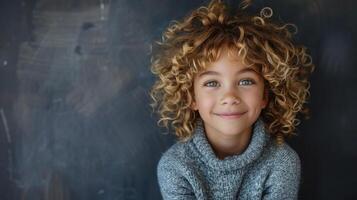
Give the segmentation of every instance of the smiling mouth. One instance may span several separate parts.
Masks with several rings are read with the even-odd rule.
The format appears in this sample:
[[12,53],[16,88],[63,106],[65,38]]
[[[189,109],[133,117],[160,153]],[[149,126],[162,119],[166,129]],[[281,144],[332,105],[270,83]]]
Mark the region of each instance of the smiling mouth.
[[247,112],[242,112],[244,113],[230,113],[216,114],[217,115],[225,119],[235,119],[239,118]]

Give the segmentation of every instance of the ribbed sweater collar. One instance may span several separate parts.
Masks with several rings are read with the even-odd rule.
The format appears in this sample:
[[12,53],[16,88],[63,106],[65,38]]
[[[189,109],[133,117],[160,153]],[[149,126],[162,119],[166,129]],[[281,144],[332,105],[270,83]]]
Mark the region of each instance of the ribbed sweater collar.
[[217,170],[222,171],[230,171],[239,169],[246,166],[254,161],[261,156],[264,148],[270,137],[265,131],[263,122],[260,117],[254,124],[253,132],[250,143],[243,153],[226,157],[222,160],[217,157],[207,139],[204,129],[203,123],[201,119],[196,120],[196,126],[193,137],[190,142],[193,150],[199,153],[202,160],[210,167]]

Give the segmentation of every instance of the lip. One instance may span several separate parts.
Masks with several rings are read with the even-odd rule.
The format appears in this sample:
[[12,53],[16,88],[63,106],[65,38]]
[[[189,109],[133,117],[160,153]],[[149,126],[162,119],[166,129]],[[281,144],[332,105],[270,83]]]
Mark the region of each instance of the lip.
[[235,112],[233,113],[227,113],[215,114],[225,119],[237,119],[239,118],[247,112],[237,113],[239,112]]

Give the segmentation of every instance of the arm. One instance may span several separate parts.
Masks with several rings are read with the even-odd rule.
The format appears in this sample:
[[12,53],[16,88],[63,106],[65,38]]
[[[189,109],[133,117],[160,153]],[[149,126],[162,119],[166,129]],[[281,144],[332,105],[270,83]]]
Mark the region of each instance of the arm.
[[157,169],[158,180],[160,188],[161,193],[164,200],[192,200],[196,199],[193,191],[192,188],[187,180],[179,171],[180,167],[179,165],[175,165],[175,162],[164,155],[160,160]]
[[278,158],[276,163],[270,175],[267,180],[264,190],[262,199],[266,200],[285,199],[292,200],[298,199],[298,194],[300,181],[301,171],[301,166],[299,157],[297,153],[288,146],[288,151],[281,152],[281,154],[278,154]]

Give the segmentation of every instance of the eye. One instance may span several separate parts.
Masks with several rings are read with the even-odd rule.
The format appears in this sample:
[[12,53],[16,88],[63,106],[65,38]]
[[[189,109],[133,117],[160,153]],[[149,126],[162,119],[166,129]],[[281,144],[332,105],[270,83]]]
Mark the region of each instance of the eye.
[[239,82],[242,83],[242,85],[250,85],[254,84],[254,81],[249,79],[244,79]]
[[217,87],[218,83],[217,81],[209,81],[205,83],[204,82],[204,86],[209,87]]

